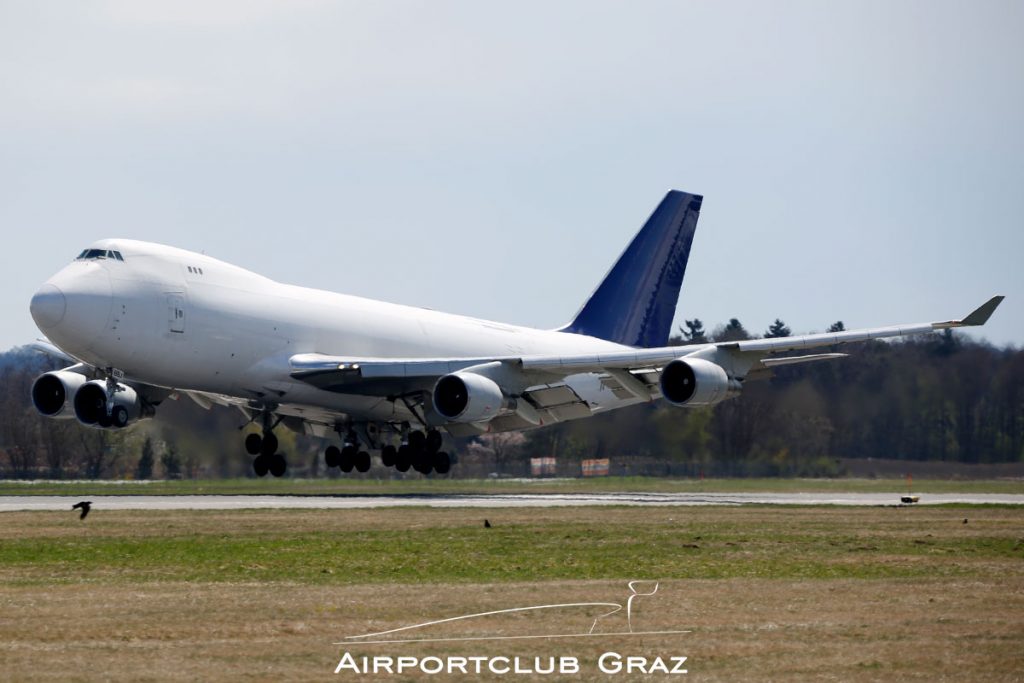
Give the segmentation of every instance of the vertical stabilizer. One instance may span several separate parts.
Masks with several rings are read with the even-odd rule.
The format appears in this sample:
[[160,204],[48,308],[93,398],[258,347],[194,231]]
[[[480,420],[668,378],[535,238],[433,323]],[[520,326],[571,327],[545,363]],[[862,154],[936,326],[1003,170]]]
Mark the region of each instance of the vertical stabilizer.
[[560,331],[592,336],[635,347],[659,347],[667,344],[702,202],[702,196],[672,190],[665,197],[570,324]]

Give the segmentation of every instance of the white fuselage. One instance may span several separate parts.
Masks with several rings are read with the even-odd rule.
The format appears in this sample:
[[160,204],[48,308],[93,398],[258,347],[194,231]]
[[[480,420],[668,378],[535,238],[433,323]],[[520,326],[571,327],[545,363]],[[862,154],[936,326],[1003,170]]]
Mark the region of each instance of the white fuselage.
[[[49,279],[33,301],[33,316],[52,342],[71,355],[94,366],[122,370],[128,379],[161,387],[251,399],[266,395],[283,396],[286,403],[349,413],[360,419],[386,420],[404,416],[404,407],[382,399],[323,391],[288,376],[288,358],[296,354],[311,353],[380,358],[420,358],[579,354],[629,348],[618,344],[582,335],[527,328],[278,283],[255,273],[197,253],[151,243],[116,239],[100,241],[92,247],[123,253],[123,260],[108,258],[74,261]],[[604,409],[637,402],[617,399],[593,376],[579,376],[574,387]]]

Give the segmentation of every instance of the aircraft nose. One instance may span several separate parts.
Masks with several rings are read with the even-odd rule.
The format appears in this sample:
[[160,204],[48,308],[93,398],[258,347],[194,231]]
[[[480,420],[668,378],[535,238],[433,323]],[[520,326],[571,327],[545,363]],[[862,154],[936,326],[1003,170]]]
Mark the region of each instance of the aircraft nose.
[[95,264],[84,263],[76,261],[47,280],[31,300],[30,309],[33,318],[49,339],[66,350],[88,351],[107,329],[113,306],[112,286],[109,275],[105,269]]
[[46,330],[56,327],[64,318],[67,306],[66,299],[63,292],[53,284],[47,283],[42,286],[36,294],[32,297],[30,305],[30,313],[37,324],[41,329]]

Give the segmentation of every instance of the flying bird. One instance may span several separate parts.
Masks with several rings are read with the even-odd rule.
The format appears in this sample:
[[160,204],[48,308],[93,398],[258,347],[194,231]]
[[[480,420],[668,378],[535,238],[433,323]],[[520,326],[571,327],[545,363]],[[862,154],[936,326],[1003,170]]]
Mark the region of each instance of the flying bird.
[[72,510],[81,509],[80,519],[83,520],[90,513],[92,501],[82,501],[77,503],[72,506]]

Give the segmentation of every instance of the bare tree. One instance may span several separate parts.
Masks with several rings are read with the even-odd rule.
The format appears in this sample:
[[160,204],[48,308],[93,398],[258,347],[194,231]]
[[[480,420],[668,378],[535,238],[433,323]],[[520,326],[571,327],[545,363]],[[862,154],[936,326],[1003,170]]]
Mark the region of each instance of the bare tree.
[[81,447],[82,469],[85,477],[91,479],[98,479],[109,473],[120,456],[120,452],[115,443],[115,438],[110,430],[102,429],[79,429],[79,440]]
[[39,432],[42,446],[45,453],[45,458],[49,477],[55,479],[63,478],[71,470],[76,466],[72,458],[75,439],[78,430],[82,429],[79,424],[69,421],[38,418],[41,423]]
[[5,389],[0,399],[0,444],[6,455],[6,468],[11,476],[18,478],[30,478],[36,476],[40,452],[38,426],[39,420],[29,413],[26,398],[30,380],[29,371],[23,367],[7,366],[0,376],[0,385]]
[[496,473],[502,474],[510,460],[520,453],[527,440],[526,435],[521,432],[499,432],[481,435],[466,448],[471,454],[479,456],[488,457],[493,460]]

